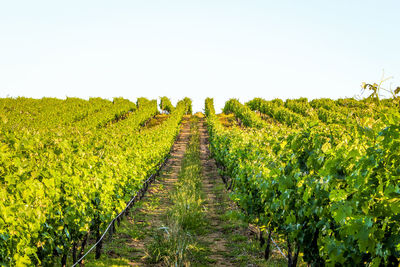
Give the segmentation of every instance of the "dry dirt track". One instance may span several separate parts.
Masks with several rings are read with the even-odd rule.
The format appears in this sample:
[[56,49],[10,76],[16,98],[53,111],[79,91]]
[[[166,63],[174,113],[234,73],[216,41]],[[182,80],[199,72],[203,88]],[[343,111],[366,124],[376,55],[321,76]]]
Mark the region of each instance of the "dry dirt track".
[[215,161],[210,156],[207,126],[203,118],[199,121],[200,141],[200,154],[202,166],[203,186],[203,190],[206,196],[206,201],[205,205],[207,212],[207,218],[210,224],[210,230],[207,235],[200,237],[205,241],[211,244],[210,248],[211,252],[210,258],[216,261],[214,266],[233,266],[233,265],[229,258],[225,256],[228,252],[228,250],[226,246],[228,241],[225,238],[221,226],[220,216],[225,212],[221,207],[226,203],[222,203],[223,199],[220,194],[225,193],[214,189],[217,184],[222,184],[221,179],[218,173]]
[[[154,239],[154,233],[166,224],[166,215],[173,204],[170,198],[172,193],[176,186],[187,146],[191,138],[190,117],[186,116],[182,124],[180,133],[172,149],[171,154],[156,180],[150,187],[144,198],[131,210],[130,214],[122,224],[121,229],[116,232],[109,244],[105,244],[104,254],[113,266],[164,266],[160,264],[149,264],[148,246]],[[207,126],[204,118],[199,118],[198,127],[200,139],[200,155],[202,190],[204,217],[206,221],[203,231],[193,236],[203,250],[201,256],[191,255],[190,266],[243,266],[243,262],[237,262],[237,253],[232,251],[232,239],[231,234],[236,234],[247,240],[249,236],[248,228],[235,225],[223,218],[227,211],[233,211],[235,207],[229,198],[227,192],[220,176],[214,159],[210,156]],[[87,264],[93,266],[106,266],[102,264]],[[244,263],[245,266],[255,266]]]
[[[143,201],[142,207],[134,212],[134,217],[139,218],[135,223],[142,223],[142,227],[147,227],[150,232],[153,228],[162,226],[163,221],[162,219],[169,205],[168,193],[173,189],[175,184],[177,181],[181,165],[181,163],[185,153],[187,144],[190,138],[190,130],[189,119],[187,116],[182,123],[180,134],[173,146],[170,157],[165,164],[155,182],[149,189]],[[147,234],[144,239],[136,240],[131,243],[137,251],[135,257],[137,260],[131,262],[130,265],[135,266],[146,266],[146,261],[145,246],[150,242],[150,238]],[[154,201],[154,200],[158,201],[157,209],[153,209],[154,205],[145,205],[150,201]]]

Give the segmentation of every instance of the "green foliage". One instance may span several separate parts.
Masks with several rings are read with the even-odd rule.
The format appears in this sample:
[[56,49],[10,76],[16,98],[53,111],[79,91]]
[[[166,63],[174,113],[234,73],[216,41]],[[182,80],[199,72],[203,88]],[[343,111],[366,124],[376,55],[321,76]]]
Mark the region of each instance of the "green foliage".
[[123,118],[128,114],[136,110],[136,105],[128,100],[119,98],[115,98],[113,102],[105,99],[97,98],[90,98],[89,101],[76,98],[68,98],[64,100],[53,98],[32,99],[28,98],[19,97],[17,98],[6,98],[0,99],[0,112],[3,118],[1,128],[15,131],[24,130],[39,132],[63,130],[64,132],[64,127],[75,128],[83,127],[86,129],[101,128],[112,122]]
[[139,109],[147,105],[151,100],[146,99],[148,98],[143,97],[139,97],[138,99],[137,97],[137,102],[136,104],[138,109]]
[[214,103],[212,98],[206,98],[205,101],[205,113],[206,117],[208,117],[212,115],[213,114],[215,114]]
[[186,97],[182,100],[184,101],[187,108],[186,113],[186,114],[190,114],[191,115],[193,113],[192,108],[192,100],[190,98]]
[[[400,179],[400,116],[397,109],[372,109],[369,103],[350,100],[337,101],[331,114],[343,114],[340,112],[351,110],[357,115],[347,120],[335,119],[336,123],[332,123],[328,119],[330,112],[327,105],[333,106],[332,101],[314,101],[312,106],[324,108],[327,123],[314,122],[319,119],[313,116],[311,106],[304,109],[299,104],[309,105],[304,101],[295,101],[295,105],[290,107],[298,115],[289,120],[275,115],[283,108],[287,110],[293,101],[286,102],[286,108],[260,99],[255,99],[245,104],[255,110],[264,110],[287,125],[272,124],[258,130],[223,127],[213,111],[212,102],[208,98],[205,107],[210,134],[210,147],[215,158],[223,168],[223,173],[233,179],[232,197],[247,214],[249,219],[262,227],[266,227],[284,238],[291,247],[291,254],[302,253],[303,260],[315,266],[327,265],[331,266],[348,265],[398,266],[400,257],[400,193],[399,189]],[[372,116],[364,116],[364,108],[371,108]]]
[[170,99],[165,96],[160,98],[160,108],[162,111],[166,111],[166,112],[170,113],[172,112],[174,108],[170,100]]
[[[74,244],[79,243],[88,235],[93,238],[102,233],[110,220],[124,208],[127,202],[141,186],[143,180],[155,171],[168,153],[179,131],[179,124],[187,108],[185,102],[180,101],[168,119],[158,126],[147,129],[141,128],[142,124],[157,113],[157,101],[139,101],[139,110],[130,101],[115,98],[113,102],[99,99],[91,99],[87,101],[76,99],[59,100],[55,99],[36,100],[20,98],[21,99],[1,99],[1,109],[7,110],[6,118],[13,118],[0,126],[0,263],[7,265],[54,265],[54,255],[69,255]],[[115,120],[115,114],[125,113],[123,120]],[[46,118],[46,111],[55,116],[47,116],[45,121],[37,120]]]
[[307,107],[303,107],[304,103],[302,102],[297,104],[294,100],[288,100],[284,105],[282,100],[278,101],[278,100],[267,101],[260,98],[256,98],[246,103],[246,104],[250,109],[254,111],[258,111],[262,114],[266,115],[274,119],[279,122],[280,122],[289,126],[300,125],[300,126],[304,124],[304,119],[298,114],[288,108],[288,106],[292,108],[296,111],[300,111],[305,114]]
[[306,117],[311,116],[310,111],[311,107],[307,100],[307,98],[302,98],[298,99],[294,99],[296,100],[288,99],[285,102],[285,107],[296,113]]
[[173,191],[171,197],[173,205],[169,213],[169,215],[185,231],[196,232],[204,223],[203,200],[201,196],[201,173],[200,150],[199,151],[200,144],[198,127],[196,122],[192,122],[191,129],[192,135],[183,159],[179,176],[179,180],[176,186],[176,190]]
[[223,111],[225,114],[234,113],[236,118],[237,118],[242,122],[244,126],[259,128],[261,128],[265,127],[266,123],[259,117],[247,106],[243,105],[236,99],[230,99],[230,100],[226,102]]
[[188,232],[183,230],[179,225],[173,225],[170,227],[162,227],[153,233],[153,238],[152,242],[148,245],[147,250],[150,256],[148,262],[151,264],[155,264],[161,262],[166,266],[187,266],[190,262],[189,253],[190,247],[193,243],[193,238]]
[[379,83],[375,83],[371,84],[369,83],[363,82],[361,86],[363,91],[370,91],[370,95],[365,99],[367,100],[371,100],[380,105],[380,100],[384,93],[388,94],[389,96],[390,97],[398,103],[399,101],[400,86],[396,87],[394,90],[390,88],[388,89],[383,87],[383,84],[387,81],[393,78],[392,76],[388,77],[385,78],[384,71],[380,80]]

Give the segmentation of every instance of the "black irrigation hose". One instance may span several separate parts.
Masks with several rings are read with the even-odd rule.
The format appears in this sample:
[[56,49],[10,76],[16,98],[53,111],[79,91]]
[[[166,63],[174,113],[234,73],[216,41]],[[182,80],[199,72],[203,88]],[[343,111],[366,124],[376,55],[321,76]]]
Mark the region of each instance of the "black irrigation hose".
[[143,182],[143,186],[142,187],[137,193],[128,203],[124,209],[111,221],[102,235],[99,239],[82,257],[71,266],[74,267],[82,261],[102,240],[111,227],[119,217],[123,216],[128,209],[133,205],[136,199],[141,199],[144,195],[147,190],[149,185],[155,180],[155,178],[159,173],[161,169],[166,163],[168,158],[172,151],[173,146],[172,146],[168,154],[164,159],[157,172],[151,175]]

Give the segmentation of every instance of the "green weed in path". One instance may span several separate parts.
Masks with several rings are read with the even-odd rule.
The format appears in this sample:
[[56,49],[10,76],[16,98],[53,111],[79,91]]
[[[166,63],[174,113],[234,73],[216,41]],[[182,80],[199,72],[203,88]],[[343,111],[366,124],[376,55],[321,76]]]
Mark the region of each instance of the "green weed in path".
[[173,265],[182,266],[186,261],[186,256],[189,244],[193,243],[192,237],[189,233],[185,231],[177,224],[170,225],[166,226],[163,226],[155,230],[153,234],[153,242],[150,243],[147,248],[150,256],[148,263],[157,263],[162,261],[166,265]]
[[171,220],[177,222],[177,224],[181,226],[184,231],[195,232],[200,229],[204,223],[203,208],[203,202],[201,194],[201,167],[199,145],[200,147],[197,120],[193,121],[191,127],[192,134],[191,139],[186,151],[185,156],[182,162],[182,167],[179,176],[178,183],[174,192],[172,193],[171,198],[173,202],[173,205],[168,214]]
[[191,127],[191,137],[184,156],[175,189],[170,195],[172,205],[167,213],[165,226],[155,230],[152,241],[147,247],[150,263],[156,263],[161,262],[166,265],[185,266],[189,265],[194,259],[204,264],[211,263],[205,256],[209,250],[205,245],[197,242],[195,236],[203,231],[206,224],[204,217],[201,178],[200,143],[200,139],[198,127],[198,119],[192,116]]

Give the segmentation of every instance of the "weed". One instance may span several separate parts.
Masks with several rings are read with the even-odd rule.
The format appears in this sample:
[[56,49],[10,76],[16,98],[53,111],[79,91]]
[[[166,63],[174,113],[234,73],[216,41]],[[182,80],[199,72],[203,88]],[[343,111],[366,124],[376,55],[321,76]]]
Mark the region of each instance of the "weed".
[[169,266],[190,266],[191,259],[198,258],[204,261],[208,261],[203,255],[207,253],[203,247],[195,242],[194,235],[200,232],[205,224],[201,182],[200,140],[197,123],[199,118],[192,116],[191,127],[191,137],[182,162],[175,190],[170,193],[170,197],[172,204],[167,213],[165,226],[158,229],[154,232],[152,241],[147,248],[149,263],[162,263]]
[[193,243],[193,239],[191,235],[187,232],[182,229],[179,225],[175,224],[174,225],[166,226],[161,227],[154,232],[153,237],[153,242],[151,242],[147,248],[147,252],[149,257],[148,260],[149,263],[155,263],[162,262],[166,265],[169,266],[173,265],[178,266],[188,266],[189,262],[188,255],[188,248],[191,243]]

